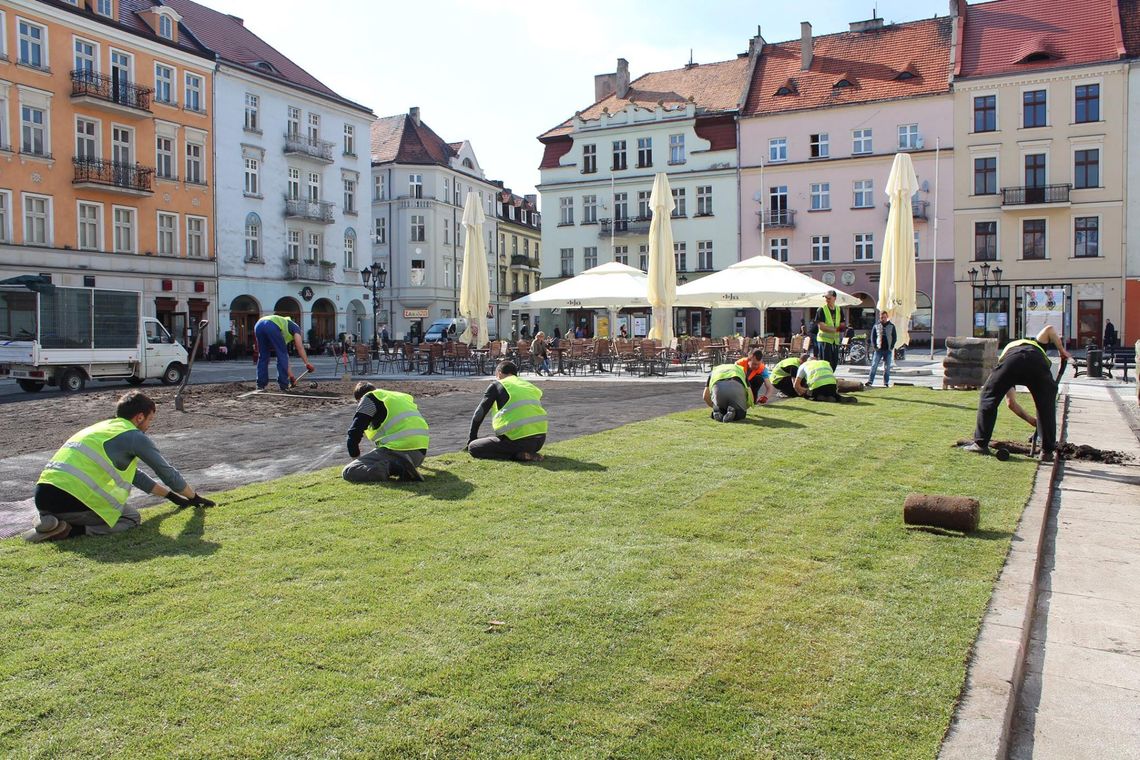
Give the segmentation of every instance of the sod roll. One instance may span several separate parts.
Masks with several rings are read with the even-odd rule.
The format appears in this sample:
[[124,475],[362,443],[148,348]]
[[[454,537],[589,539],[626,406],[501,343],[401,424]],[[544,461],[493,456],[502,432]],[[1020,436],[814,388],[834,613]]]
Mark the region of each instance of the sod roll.
[[904,523],[908,525],[916,525],[936,527],[965,532],[970,532],[977,529],[980,517],[980,502],[976,499],[967,497],[911,493],[907,496],[904,503]]

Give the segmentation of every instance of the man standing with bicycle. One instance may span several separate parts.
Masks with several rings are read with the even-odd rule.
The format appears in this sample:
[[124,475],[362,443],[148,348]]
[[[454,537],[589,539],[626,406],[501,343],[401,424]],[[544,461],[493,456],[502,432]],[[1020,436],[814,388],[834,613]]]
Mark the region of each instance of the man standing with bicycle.
[[897,335],[896,328],[890,320],[888,312],[884,310],[879,312],[879,321],[872,327],[869,340],[869,347],[872,352],[872,358],[868,386],[874,386],[876,376],[880,361],[884,362],[884,387],[890,386],[890,375]]

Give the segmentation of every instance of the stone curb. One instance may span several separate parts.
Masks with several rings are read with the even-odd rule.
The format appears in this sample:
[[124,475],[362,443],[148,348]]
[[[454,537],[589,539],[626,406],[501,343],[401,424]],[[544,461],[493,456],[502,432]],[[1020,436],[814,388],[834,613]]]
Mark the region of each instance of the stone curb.
[[[1034,619],[1048,516],[1061,470],[1061,457],[1056,457],[1051,468],[1038,467],[1032,491],[1014,534],[1010,549],[970,655],[966,681],[938,755],[941,760],[1006,760],[1012,725],[1024,672]],[[1070,400],[1066,394],[1063,399],[1060,441],[1064,441]]]

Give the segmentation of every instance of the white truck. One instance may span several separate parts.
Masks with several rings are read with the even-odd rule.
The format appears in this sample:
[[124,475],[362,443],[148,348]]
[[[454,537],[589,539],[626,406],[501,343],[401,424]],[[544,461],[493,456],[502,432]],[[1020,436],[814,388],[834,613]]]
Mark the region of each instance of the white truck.
[[1,285],[0,290],[0,378],[13,378],[26,392],[38,392],[46,385],[58,386],[63,392],[81,391],[88,380],[124,380],[136,385],[154,377],[169,385],[180,383],[186,370],[188,355],[186,349],[174,340],[159,321],[141,315],[141,294],[137,292],[47,285],[31,289],[21,286]]

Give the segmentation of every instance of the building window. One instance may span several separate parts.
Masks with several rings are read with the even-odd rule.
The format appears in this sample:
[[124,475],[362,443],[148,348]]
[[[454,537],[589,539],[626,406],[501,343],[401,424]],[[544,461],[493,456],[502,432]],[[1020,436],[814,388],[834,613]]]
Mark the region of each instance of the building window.
[[996,95],[987,95],[974,97],[973,102],[974,123],[973,132],[983,132],[996,131]]
[[32,245],[49,245],[51,241],[51,199],[47,197],[28,195],[24,194],[23,198],[24,202],[24,243]]
[[873,208],[873,180],[859,180],[854,182],[853,191],[854,189],[853,204],[854,208]]
[[259,96],[251,93],[246,93],[244,97],[244,130],[254,132],[260,132],[259,107]]
[[300,191],[300,170],[293,167],[289,167],[287,173],[287,187],[286,194],[288,200],[299,200],[301,196]]
[[814,183],[810,185],[810,210],[817,211],[830,210],[830,187],[829,183]]
[[384,179],[382,175],[376,175],[374,178],[374,200],[380,201],[385,199],[385,190]]
[[76,123],[76,158],[83,160],[94,160],[98,158],[98,143],[99,137],[98,124],[91,120],[77,116]]
[[160,37],[169,40],[173,40],[173,23],[171,18],[166,15],[160,15],[158,23],[158,33]]
[[560,225],[570,225],[574,224],[574,206],[572,197],[560,197]]
[[830,262],[830,236],[812,236],[811,241],[811,259],[812,263],[825,263]]
[[858,129],[853,131],[853,141],[852,154],[868,154],[873,152],[872,143],[872,129],[869,128],[865,129]]
[[355,130],[354,125],[349,124],[345,124],[343,132],[343,153],[348,156],[355,156]]
[[638,168],[645,168],[652,167],[652,137],[637,138],[638,150],[638,160],[637,164]]
[[6,243],[11,242],[12,238],[11,229],[11,193],[7,191],[0,191],[0,242]]
[[26,105],[21,105],[21,152],[33,155],[45,156],[48,142],[46,138],[47,119],[46,110]]
[[588,246],[584,248],[584,254],[583,269],[587,270],[597,266],[598,265],[597,254],[597,246]]
[[627,168],[626,145],[626,140],[620,140],[612,142],[612,170],[623,170]]
[[344,268],[350,270],[355,269],[355,249],[356,239],[354,230],[350,229],[346,231],[343,241],[344,253]]
[[697,209],[696,216],[709,216],[713,215],[713,190],[712,186],[698,186],[696,189]]
[[186,145],[186,182],[194,184],[203,184],[202,178],[203,174],[202,160],[203,146],[199,144],[188,142]]
[[615,246],[614,251],[614,262],[629,266],[629,261],[628,246],[623,245],[621,246]]
[[410,234],[410,242],[425,242],[425,217],[422,215],[411,215]]
[[154,101],[169,104],[173,104],[174,100],[174,69],[168,66],[155,63],[155,84]]
[[1074,256],[1079,258],[1094,257],[1099,257],[1099,217],[1077,217],[1074,221],[1075,236],[1074,241]]
[[296,263],[300,260],[301,244],[301,232],[297,230],[288,230],[287,235],[287,253],[288,261],[292,263]]
[[178,218],[176,214],[159,212],[157,218],[157,253],[161,255],[177,255],[176,245]]
[[113,0],[97,0],[96,5],[96,10],[99,14],[110,18],[113,14]]
[[296,139],[300,137],[300,131],[301,117],[302,113],[300,108],[289,106],[287,108],[286,136],[292,138]]
[[307,176],[307,180],[308,200],[315,203],[321,201],[321,174],[314,172],[309,172]]
[[675,187],[677,188],[671,188],[671,192],[674,203],[674,208],[672,213],[672,217],[677,218],[682,218],[687,216],[686,199],[686,192],[685,188]]
[[920,233],[917,231],[915,231],[913,236],[914,244],[915,258],[918,259],[920,254]]
[[1046,259],[1046,219],[1023,220],[1023,233],[1022,254],[1024,259]]
[[450,220],[444,219],[442,222],[442,228],[443,234],[442,241],[444,245],[449,245],[449,231],[451,224]]
[[113,212],[113,251],[117,253],[130,253],[135,251],[136,210],[132,208],[114,207]]
[[259,196],[259,160],[248,157],[244,159],[244,194],[248,196]]
[[261,221],[257,214],[251,213],[247,215],[245,223],[245,262],[257,262],[261,260]]
[[355,203],[356,187],[356,180],[351,178],[343,178],[343,212],[347,214],[357,214]]
[[426,260],[422,259],[413,259],[410,263],[410,284],[413,286],[424,286],[426,283]]
[[826,133],[810,134],[809,156],[814,159],[829,157],[829,135]]
[[1044,187],[1046,183],[1046,154],[1030,154],[1026,155],[1024,160],[1025,176],[1025,186],[1032,188],[1037,188]]
[[595,144],[585,144],[583,147],[583,164],[582,173],[596,173],[597,169],[597,153]]
[[[78,205],[78,214],[77,245],[80,250],[100,250],[102,246],[101,227],[101,205],[81,202]],[[0,220],[0,240],[3,235],[2,220]],[[4,199],[0,195],[0,205]]]
[[1043,127],[1047,125],[1046,107],[1047,101],[1045,89],[1023,92],[1023,128]]
[[780,262],[787,263],[789,254],[789,240],[787,237],[770,239],[769,243],[770,255],[772,259]]
[[206,255],[206,219],[202,217],[192,216],[186,216],[187,232],[187,256],[194,258],[204,258]]
[[197,75],[187,73],[185,76],[185,85],[184,106],[186,110],[201,112],[204,110],[202,106],[203,98],[203,78]]
[[1100,85],[1095,83],[1090,85],[1080,85],[1075,88],[1075,122],[1080,123],[1096,122],[1100,120]]
[[[74,43],[74,70],[84,75],[85,78],[90,78],[97,70],[97,52],[95,44],[82,39],[75,38]],[[4,51],[4,44],[0,41],[0,56]],[[3,32],[2,18],[0,18],[0,33]]]
[[573,248],[560,248],[561,268],[561,276],[566,277],[572,277],[574,274]]
[[713,268],[713,241],[697,241],[698,262],[697,267],[699,271],[711,271]]
[[639,262],[638,267],[641,271],[646,272],[648,271],[648,244],[641,244],[639,247]]
[[307,133],[308,139],[315,144],[320,138],[320,115],[315,113],[309,113],[307,123]]
[[873,261],[874,255],[873,233],[854,233],[854,261]]
[[307,241],[306,260],[310,263],[316,263],[320,261],[322,257],[323,242],[323,238],[320,233],[310,232],[307,237]]
[[985,222],[976,222],[974,236],[974,261],[992,261],[997,260],[997,221],[987,221]]
[[375,241],[379,244],[386,244],[386,219],[382,218],[377,218],[375,221],[374,231],[375,229]]
[[463,206],[463,196],[459,181],[455,180],[453,188],[453,204],[457,206]]
[[901,150],[911,150],[923,147],[917,124],[907,124],[898,126],[898,148]]
[[156,169],[155,173],[157,177],[168,179],[174,179],[174,157],[173,138],[158,135],[156,138]]
[[685,242],[674,242],[675,268],[677,272],[683,272],[687,271],[687,263],[686,259],[687,251],[687,246]]
[[787,142],[787,138],[782,137],[778,138],[769,138],[769,162],[779,162],[786,161],[788,157]]
[[974,158],[974,195],[989,195],[997,193],[997,157],[992,157]]
[[1075,151],[1074,158],[1074,187],[1080,189],[1095,188],[1099,187],[1099,149],[1085,149]]
[[409,196],[415,199],[419,199],[423,197],[423,178],[421,174],[409,174]]
[[46,28],[21,19],[18,23],[18,39],[19,53],[18,62],[23,65],[36,68],[46,68],[47,57],[45,47],[47,36]]
[[597,208],[598,204],[596,195],[587,195],[582,197],[583,203],[583,224],[593,224],[597,222]]
[[652,212],[650,206],[651,191],[646,190],[637,192],[638,211],[638,220],[647,220],[651,218]]
[[670,152],[669,164],[682,164],[686,162],[685,147],[685,136],[682,132],[681,134],[673,134],[669,136]]
[[517,235],[512,235],[512,242],[511,251],[512,255],[518,255],[518,239]]

